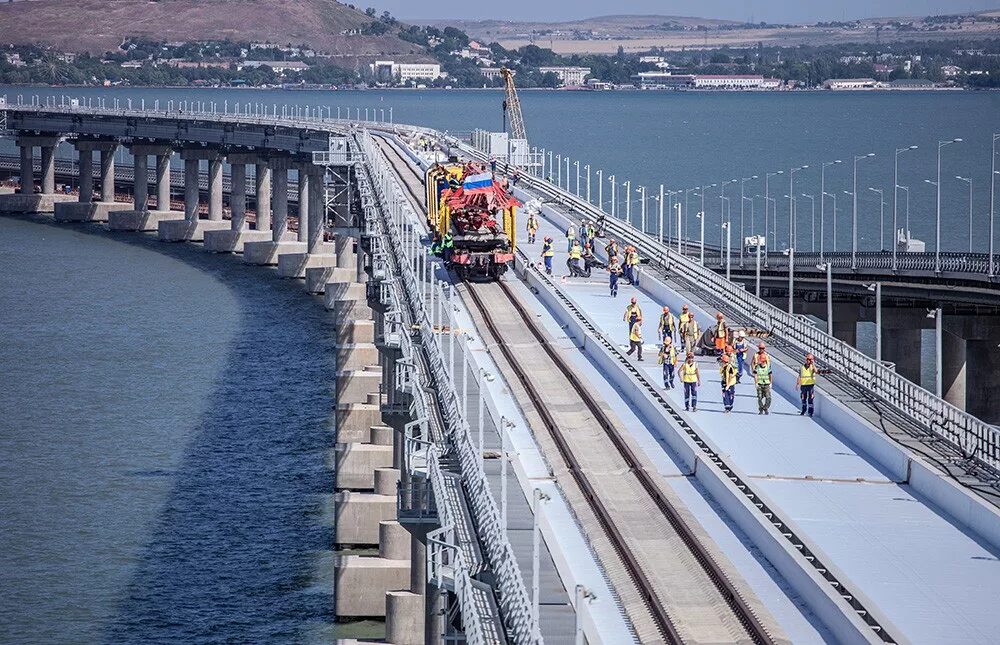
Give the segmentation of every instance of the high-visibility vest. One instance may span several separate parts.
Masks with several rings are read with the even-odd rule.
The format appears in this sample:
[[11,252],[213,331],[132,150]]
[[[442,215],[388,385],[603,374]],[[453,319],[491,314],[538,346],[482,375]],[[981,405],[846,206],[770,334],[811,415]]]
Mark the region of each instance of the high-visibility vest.
[[575,231],[573,227],[569,227],[566,232],[566,238],[569,240],[575,239],[576,235]]
[[630,340],[634,342],[642,342],[641,329],[641,325],[638,321],[632,325],[630,335]]
[[665,347],[661,347],[659,354],[659,363],[662,364],[676,365],[676,351],[672,344],[669,348]]
[[737,340],[734,344],[734,349],[736,354],[745,356],[747,349],[747,344],[745,340]]
[[771,367],[768,363],[759,364],[755,369],[755,382],[759,385],[763,385],[770,384]]
[[613,244],[609,243],[605,248],[609,258],[614,257],[618,255],[618,248],[617,244]]
[[570,259],[579,260],[581,257],[581,250],[579,246],[574,246],[570,252]]
[[720,373],[723,385],[727,388],[736,384],[736,367],[730,363],[725,363],[721,366]]
[[658,330],[659,329],[661,331],[665,329],[671,332],[673,332],[675,328],[674,319],[672,315],[668,313],[661,314]]
[[752,367],[756,367],[762,364],[769,364],[769,356],[765,353],[757,352],[753,357],[751,363]]
[[685,383],[696,383],[698,380],[698,366],[693,363],[688,363],[686,362],[681,365],[680,372],[681,381]]
[[550,257],[554,256],[554,251],[551,244],[547,242],[543,244],[543,249],[542,253],[543,257]]
[[800,386],[815,385],[816,381],[816,370],[815,365],[808,365],[810,366],[803,365],[800,369]]
[[533,217],[528,219],[527,224],[527,230],[531,232],[535,232],[538,227],[537,221]]
[[690,321],[692,318],[690,314],[684,311],[679,317],[679,329],[681,333],[686,333],[686,331]]
[[700,332],[697,322],[693,317],[691,317],[688,324],[687,331],[687,335],[697,337]]
[[726,325],[724,321],[719,321],[716,328],[715,333],[715,338],[723,338],[727,337],[727,329]]
[[626,307],[625,315],[625,319],[628,320],[633,316],[641,320],[642,315],[641,310],[638,304],[633,305],[631,304]]

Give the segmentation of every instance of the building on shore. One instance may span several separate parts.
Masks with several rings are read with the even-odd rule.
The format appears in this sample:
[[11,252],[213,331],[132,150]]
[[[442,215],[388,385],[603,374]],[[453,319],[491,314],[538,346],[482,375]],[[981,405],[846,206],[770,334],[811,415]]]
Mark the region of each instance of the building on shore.
[[591,69],[586,67],[562,66],[554,66],[550,67],[539,67],[540,74],[553,73],[558,77],[562,85],[569,86],[580,86],[584,85],[586,77],[591,73]]
[[768,78],[758,75],[716,75],[674,74],[667,72],[641,72],[634,76],[640,89],[708,89],[731,90],[779,90],[783,84],[780,79]]
[[398,83],[405,84],[412,81],[425,80],[433,80],[444,76],[439,63],[400,63],[390,60],[376,60],[370,67],[376,82],[390,84]]
[[482,74],[486,79],[491,80],[495,80],[501,78],[501,69],[497,67],[485,67],[480,70]]
[[281,74],[287,71],[293,71],[297,72],[307,70],[310,66],[305,63],[297,61],[256,61],[248,60],[243,62],[238,66],[238,70],[253,68],[267,67],[273,70],[277,74]]
[[854,79],[830,79],[824,82],[824,88],[832,90],[865,90],[876,89],[879,84],[874,78],[856,78]]

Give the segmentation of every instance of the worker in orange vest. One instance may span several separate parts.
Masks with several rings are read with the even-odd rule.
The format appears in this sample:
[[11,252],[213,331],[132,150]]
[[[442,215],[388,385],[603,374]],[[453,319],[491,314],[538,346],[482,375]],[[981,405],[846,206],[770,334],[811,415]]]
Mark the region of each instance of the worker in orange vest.
[[726,324],[722,313],[718,312],[716,315],[717,322],[713,330],[714,344],[717,356],[721,356],[723,353],[728,341],[728,328]]

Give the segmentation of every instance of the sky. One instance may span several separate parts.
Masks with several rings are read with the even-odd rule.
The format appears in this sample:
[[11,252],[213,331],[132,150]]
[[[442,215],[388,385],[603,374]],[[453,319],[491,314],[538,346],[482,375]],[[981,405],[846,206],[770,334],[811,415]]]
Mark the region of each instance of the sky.
[[656,14],[728,19],[792,23],[837,20],[866,17],[927,15],[976,11],[1000,7],[1000,0],[836,0],[832,1],[808,0],[621,0],[615,2],[600,0],[501,0],[490,2],[456,2],[452,0],[353,0],[357,7],[374,6],[380,11],[387,10],[399,19],[484,19],[561,21],[612,14]]

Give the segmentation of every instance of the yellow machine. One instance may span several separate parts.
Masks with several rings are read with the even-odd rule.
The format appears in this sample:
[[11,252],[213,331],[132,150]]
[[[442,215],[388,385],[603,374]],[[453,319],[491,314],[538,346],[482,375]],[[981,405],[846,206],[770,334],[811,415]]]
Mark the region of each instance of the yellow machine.
[[454,269],[460,277],[474,279],[495,279],[504,273],[513,259],[516,246],[516,212],[520,203],[510,194],[506,179],[495,177],[480,164],[473,162],[464,164],[454,161],[433,165],[427,173],[426,182],[429,227],[435,235],[435,246],[432,251],[444,258],[449,269]]

